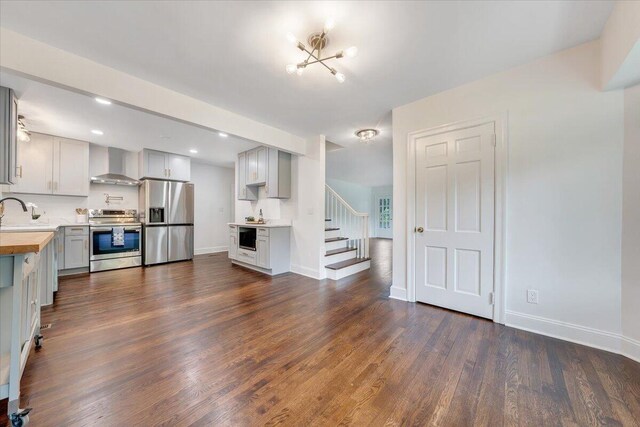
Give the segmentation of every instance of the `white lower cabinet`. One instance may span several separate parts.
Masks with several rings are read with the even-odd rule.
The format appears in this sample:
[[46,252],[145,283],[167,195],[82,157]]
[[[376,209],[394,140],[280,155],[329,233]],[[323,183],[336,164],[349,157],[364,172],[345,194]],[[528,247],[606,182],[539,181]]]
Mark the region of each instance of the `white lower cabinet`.
[[233,225],[230,225],[229,228],[230,233],[229,234],[228,255],[230,259],[236,259],[237,257],[238,245],[238,241],[237,226]]
[[76,227],[65,227],[64,254],[64,269],[70,269],[89,267],[89,242],[88,227],[82,226]]
[[256,243],[256,250],[257,266],[264,268],[270,268],[269,255],[270,255],[269,246],[269,237],[264,237],[258,236]]
[[271,227],[247,225],[245,226],[257,228],[256,233],[256,250],[246,250],[238,246],[238,236],[237,225],[230,223],[230,229],[229,242],[229,258],[237,264],[256,267],[255,269],[262,272],[273,275],[284,273],[290,271],[290,227]]

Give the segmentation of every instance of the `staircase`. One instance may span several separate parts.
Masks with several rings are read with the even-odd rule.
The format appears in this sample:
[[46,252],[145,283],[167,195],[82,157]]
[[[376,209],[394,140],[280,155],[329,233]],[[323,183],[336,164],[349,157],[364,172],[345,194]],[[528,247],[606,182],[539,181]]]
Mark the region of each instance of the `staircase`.
[[369,247],[369,214],[355,211],[343,198],[326,184],[325,199],[325,266],[326,274],[329,279],[337,280],[370,268]]

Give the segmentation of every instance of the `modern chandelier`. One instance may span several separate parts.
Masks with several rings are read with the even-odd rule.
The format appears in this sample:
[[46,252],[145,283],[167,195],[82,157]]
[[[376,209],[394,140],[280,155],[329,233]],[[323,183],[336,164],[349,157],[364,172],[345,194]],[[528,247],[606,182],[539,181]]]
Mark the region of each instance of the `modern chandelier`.
[[300,63],[286,65],[286,71],[290,74],[296,73],[302,75],[307,66],[314,64],[320,64],[329,70],[341,84],[345,81],[345,75],[339,72],[334,68],[329,66],[324,62],[333,59],[339,59],[345,57],[355,57],[357,54],[357,48],[353,46],[345,50],[340,51],[333,55],[323,58],[322,53],[329,43],[327,33],[335,27],[335,22],[331,19],[324,24],[322,32],[312,33],[308,38],[308,42],[311,48],[308,48],[291,33],[287,33],[288,40],[299,49],[309,55],[306,59]]

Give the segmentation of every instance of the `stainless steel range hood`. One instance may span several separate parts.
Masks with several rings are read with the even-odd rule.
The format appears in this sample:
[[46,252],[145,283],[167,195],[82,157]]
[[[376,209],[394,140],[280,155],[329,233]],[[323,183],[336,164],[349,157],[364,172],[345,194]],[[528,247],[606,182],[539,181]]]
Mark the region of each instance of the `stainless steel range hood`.
[[139,185],[139,180],[126,176],[126,160],[127,152],[124,150],[112,147],[108,147],[107,150],[107,158],[106,173],[93,176],[91,178],[92,183],[133,186],[135,185]]

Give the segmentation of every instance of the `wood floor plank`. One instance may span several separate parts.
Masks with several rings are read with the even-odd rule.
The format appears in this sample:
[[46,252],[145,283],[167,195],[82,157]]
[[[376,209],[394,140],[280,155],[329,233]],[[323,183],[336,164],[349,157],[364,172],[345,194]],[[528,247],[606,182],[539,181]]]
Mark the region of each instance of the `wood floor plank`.
[[[371,269],[338,281],[318,281],[293,274],[270,277],[231,264],[224,254],[202,255],[189,262],[63,278],[53,306],[43,309],[43,322],[53,324],[45,333],[44,347],[32,353],[23,376],[21,406],[31,406],[33,426],[140,425],[148,426],[227,425],[439,425],[446,426],[557,425],[640,425],[640,365],[621,356],[494,324],[489,321],[422,304],[410,304],[387,298],[391,277],[391,240],[371,240]],[[0,425],[8,423],[2,414]]]

